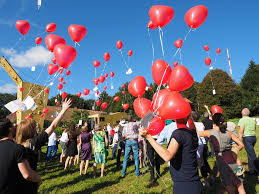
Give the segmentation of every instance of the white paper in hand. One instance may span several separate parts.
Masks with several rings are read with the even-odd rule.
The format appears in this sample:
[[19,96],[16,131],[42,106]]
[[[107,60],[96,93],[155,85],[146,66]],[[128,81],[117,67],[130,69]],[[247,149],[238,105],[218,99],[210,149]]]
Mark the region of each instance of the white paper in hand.
[[32,72],[36,71],[35,70],[35,66],[32,66],[31,69]]
[[80,119],[78,124],[79,126],[83,124],[81,123],[84,121],[81,120]]
[[216,90],[214,88],[213,90],[213,95],[217,94],[216,93]]

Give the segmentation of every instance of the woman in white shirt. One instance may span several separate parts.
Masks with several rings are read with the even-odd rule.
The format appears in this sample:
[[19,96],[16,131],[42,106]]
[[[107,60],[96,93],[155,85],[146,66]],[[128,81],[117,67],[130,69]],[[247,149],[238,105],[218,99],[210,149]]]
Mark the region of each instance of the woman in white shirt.
[[61,137],[59,141],[60,141],[60,143],[62,150],[62,154],[60,156],[60,163],[63,163],[65,161],[66,157],[67,153],[66,155],[67,149],[67,144],[69,140],[67,130],[68,129],[64,128],[62,129],[64,130]]

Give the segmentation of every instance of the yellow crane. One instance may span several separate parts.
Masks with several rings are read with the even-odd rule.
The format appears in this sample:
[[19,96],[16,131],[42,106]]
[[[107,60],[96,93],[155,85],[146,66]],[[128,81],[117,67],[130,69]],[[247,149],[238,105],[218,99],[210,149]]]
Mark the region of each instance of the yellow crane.
[[[13,68],[3,56],[2,56],[0,62],[2,66],[9,75],[17,85],[17,99],[21,101],[25,100],[25,99],[28,95],[34,98],[35,103],[38,107],[33,111],[29,110],[25,112],[20,111],[19,109],[16,113],[17,124],[21,122],[25,117],[26,116],[30,114],[33,118],[38,124],[41,130],[43,129],[44,118],[41,118],[40,115],[42,114],[43,110],[47,105],[48,99],[48,93],[45,92],[46,86],[43,86],[23,81],[21,78]],[[24,88],[21,91],[20,88]]]

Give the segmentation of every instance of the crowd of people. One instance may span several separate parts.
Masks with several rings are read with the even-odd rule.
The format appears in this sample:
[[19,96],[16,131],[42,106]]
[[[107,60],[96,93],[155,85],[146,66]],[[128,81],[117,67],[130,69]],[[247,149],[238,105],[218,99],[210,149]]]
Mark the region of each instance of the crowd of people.
[[[91,160],[94,160],[93,168],[94,172],[94,178],[98,175],[97,170],[98,164],[101,165],[101,170],[100,177],[105,176],[105,166],[107,162],[108,151],[111,150],[111,158],[117,160],[116,165],[116,170],[121,170],[121,174],[122,178],[126,176],[127,168],[129,159],[134,160],[136,177],[141,177],[140,169],[145,165],[149,167],[150,177],[150,181],[147,187],[150,188],[158,185],[157,179],[161,177],[160,170],[160,165],[164,161],[168,163],[173,184],[173,193],[180,194],[184,194],[188,193],[199,194],[204,193],[204,187],[209,187],[213,182],[215,178],[208,162],[208,157],[215,157],[222,184],[228,193],[235,193],[237,189],[240,194],[246,193],[244,188],[243,181],[244,169],[241,162],[238,157],[239,151],[244,147],[247,153],[248,161],[249,174],[253,176],[258,176],[258,160],[256,156],[254,148],[256,141],[256,124],[255,120],[249,117],[249,110],[246,108],[242,110],[242,117],[239,121],[238,125],[239,129],[236,134],[236,124],[232,122],[225,122],[223,115],[220,113],[211,114],[208,107],[206,106],[207,111],[204,115],[204,119],[199,123],[200,116],[197,112],[193,112],[186,118],[166,121],[166,125],[162,132],[155,136],[151,136],[143,126],[141,122],[135,120],[130,114],[127,120],[122,120],[112,124],[110,123],[104,126],[96,124],[93,130],[90,125],[86,122],[81,126],[72,125],[68,128],[64,127],[61,137],[58,137],[55,131],[72,102],[66,99],[62,105],[62,110],[46,130],[39,132],[37,124],[33,119],[25,119],[16,126],[6,118],[0,119],[0,193],[37,193],[39,185],[41,184],[41,179],[37,171],[37,165],[39,160],[39,156],[42,146],[48,145],[46,156],[46,162],[54,160],[58,149],[58,141],[62,149],[60,157],[60,163],[64,164],[64,170],[70,170],[72,165],[80,164],[79,172],[82,177],[86,174]],[[204,180],[203,184],[200,180],[199,171]],[[163,146],[166,140],[167,148]],[[121,158],[124,154],[123,162],[121,162]]]

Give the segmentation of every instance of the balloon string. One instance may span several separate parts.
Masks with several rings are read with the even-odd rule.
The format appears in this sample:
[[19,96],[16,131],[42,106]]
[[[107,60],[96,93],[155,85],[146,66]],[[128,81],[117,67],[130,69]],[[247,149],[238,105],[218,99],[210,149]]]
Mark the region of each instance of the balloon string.
[[180,59],[180,64],[182,65],[183,64],[182,61],[182,53],[181,49],[179,53]]
[[154,45],[153,40],[150,33],[149,28],[147,28],[148,30],[147,29],[149,37],[151,42],[152,48],[152,55],[153,53],[152,63],[153,65],[155,54]]
[[[61,74],[57,74],[57,71],[56,73],[51,81],[46,87],[45,83],[44,86],[45,88],[50,86]],[[35,97],[32,98],[35,99],[39,96],[41,95],[41,94],[44,90],[45,89],[41,90]]]
[[209,72],[210,74],[211,81],[213,89],[214,91],[214,88],[215,90],[214,85],[212,77],[211,71]]
[[97,75],[96,74],[97,74],[96,69],[95,67],[95,77],[95,79]]
[[130,56],[128,56],[128,64],[130,67]]
[[214,62],[213,66],[214,65],[216,64],[216,58],[218,57],[215,57]]
[[192,30],[192,29],[191,27],[185,36],[184,40],[186,40]]
[[120,51],[123,61],[128,69],[129,69],[129,66],[127,64],[121,49],[118,50]]
[[104,72],[107,64],[107,62],[105,61],[103,70],[102,71],[101,75],[103,75]]
[[[37,83],[42,73],[44,68],[45,68],[46,64],[45,63],[41,70],[37,78],[36,77],[36,81]],[[34,88],[36,83],[34,84],[33,85],[30,89],[25,99],[28,97],[33,88]]]
[[174,58],[181,49],[182,48],[180,48],[179,47],[173,56]]
[[162,30],[159,26],[158,30],[159,28],[159,34],[161,47],[163,56],[163,59],[165,59],[164,54],[164,50],[162,38],[163,34]]

